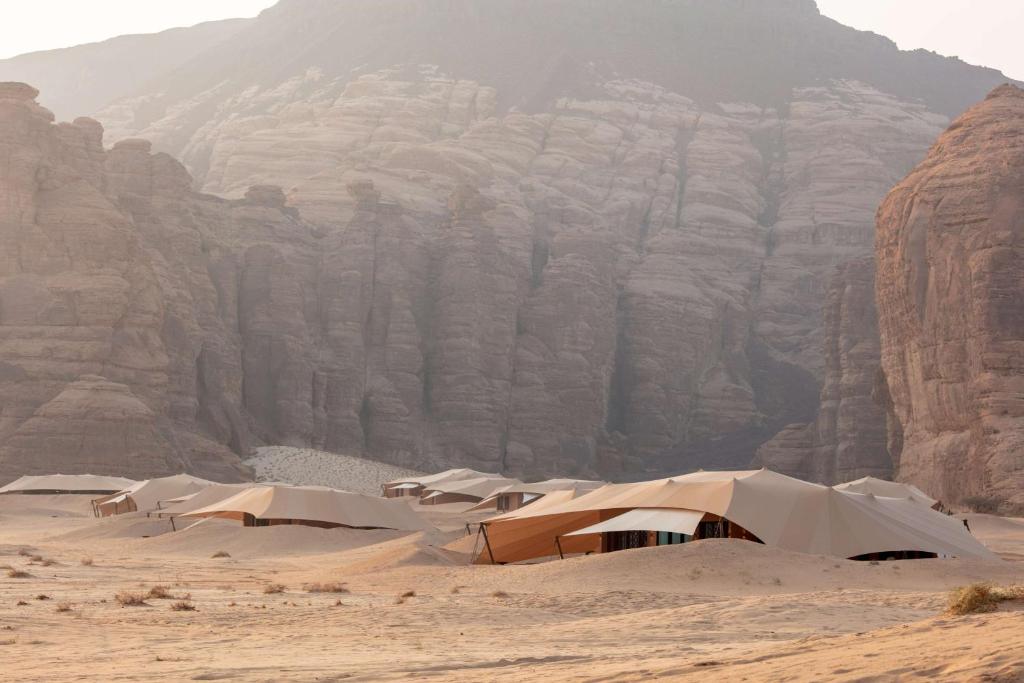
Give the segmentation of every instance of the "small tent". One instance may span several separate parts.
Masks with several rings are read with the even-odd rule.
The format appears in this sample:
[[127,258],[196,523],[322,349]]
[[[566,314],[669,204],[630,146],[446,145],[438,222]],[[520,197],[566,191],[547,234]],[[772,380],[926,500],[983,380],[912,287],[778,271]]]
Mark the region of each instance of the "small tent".
[[485,477],[428,484],[421,495],[420,504],[429,505],[452,503],[477,503],[495,493],[512,485],[521,484],[518,480],[501,477],[490,476]]
[[217,517],[240,521],[246,526],[302,525],[326,528],[345,527],[364,529],[392,529],[404,531],[424,530],[429,526],[404,502],[387,500],[377,497],[320,487],[276,486],[250,487],[218,502],[182,514],[183,517]]
[[605,484],[600,481],[557,478],[531,483],[512,484],[497,491],[480,501],[471,511],[494,509],[499,513],[510,512],[532,503],[555,491],[571,490],[578,494],[591,491]]
[[112,495],[94,500],[94,507],[98,516],[107,516],[136,511],[150,511],[159,509],[162,501],[192,494],[216,483],[186,474],[178,474],[173,476],[151,479],[136,483],[129,487]]
[[455,468],[431,475],[422,475],[398,479],[387,482],[382,487],[382,495],[387,498],[400,497],[419,497],[427,486],[447,483],[464,480],[482,478],[494,478],[500,475],[481,472],[467,468]]
[[119,477],[84,474],[74,475],[54,474],[48,475],[24,476],[0,488],[0,494],[114,494],[135,484],[134,480]]

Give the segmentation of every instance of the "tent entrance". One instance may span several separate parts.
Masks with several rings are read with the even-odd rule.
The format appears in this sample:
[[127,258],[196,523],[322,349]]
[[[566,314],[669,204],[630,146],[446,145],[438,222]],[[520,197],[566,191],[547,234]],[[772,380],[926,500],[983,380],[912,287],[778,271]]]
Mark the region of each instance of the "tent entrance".
[[908,560],[911,559],[933,559],[938,557],[936,553],[920,551],[905,550],[903,551],[890,551],[865,554],[848,558],[851,560],[862,561]]

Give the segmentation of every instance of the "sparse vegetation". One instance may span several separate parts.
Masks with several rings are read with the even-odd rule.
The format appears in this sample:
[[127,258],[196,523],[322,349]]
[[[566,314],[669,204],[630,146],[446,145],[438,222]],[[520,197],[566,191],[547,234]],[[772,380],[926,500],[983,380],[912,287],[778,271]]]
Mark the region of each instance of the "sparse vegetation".
[[219,550],[212,555],[212,558],[230,558],[231,556],[229,553],[223,550]]
[[19,549],[17,554],[22,557],[26,557],[31,555],[30,551],[24,548],[20,548],[22,549]]
[[27,606],[29,603],[23,600],[18,600],[16,604],[16,606]]
[[175,611],[195,611],[196,609],[195,605],[191,601],[187,600],[179,600],[171,604],[171,609]]
[[60,602],[55,606],[55,611],[59,613],[66,613],[72,611],[72,605],[67,602]]
[[31,578],[32,575],[26,571],[14,568],[7,569],[7,574],[8,578],[17,579]]
[[272,583],[265,586],[263,590],[264,594],[278,594],[283,593],[288,589],[284,585],[276,583]]
[[140,593],[132,593],[127,591],[123,591],[115,594],[115,599],[122,607],[131,606],[148,606],[146,599],[147,595]]
[[337,599],[334,604],[335,607],[339,606],[343,606],[344,603],[339,599]]
[[44,594],[38,594],[35,599],[39,601],[44,601],[52,599],[48,595]]
[[1024,600],[1024,586],[997,587],[983,582],[972,584],[954,589],[949,596],[946,613],[953,615],[962,615],[994,611],[1000,602],[1015,600]]
[[500,590],[496,590],[491,593],[491,597],[500,599],[504,599],[510,597],[508,593],[504,591]]
[[150,588],[146,597],[154,599],[172,599],[175,597],[166,586],[160,585],[155,585]]
[[400,598],[409,598],[416,597],[416,591],[412,590],[408,590],[401,594]]
[[350,592],[344,583],[340,582],[329,582],[327,583],[318,583],[304,584],[303,589],[309,593],[348,593]]
[[460,587],[458,586],[454,586],[450,589],[450,593],[454,595],[455,594],[459,594],[460,592]]

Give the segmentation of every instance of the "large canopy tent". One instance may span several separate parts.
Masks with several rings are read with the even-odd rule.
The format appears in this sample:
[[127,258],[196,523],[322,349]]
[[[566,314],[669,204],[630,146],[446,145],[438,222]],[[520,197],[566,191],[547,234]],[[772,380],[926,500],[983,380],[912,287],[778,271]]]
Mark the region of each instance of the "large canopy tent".
[[377,497],[319,487],[257,486],[248,488],[218,502],[182,514],[183,517],[217,517],[240,521],[246,526],[301,525],[329,528],[346,527],[365,529],[392,529],[406,531],[424,530],[429,526],[404,502],[387,500]]
[[420,503],[430,505],[452,503],[476,503],[511,485],[521,484],[518,480],[495,476],[491,476],[429,484],[425,486],[421,496]]
[[936,499],[932,498],[915,486],[911,484],[883,480],[873,477],[867,476],[860,479],[833,486],[836,490],[887,497],[900,498],[910,498],[931,508],[936,508],[941,504]]
[[480,501],[471,511],[490,509],[495,509],[499,512],[510,512],[537,501],[546,495],[556,491],[572,490],[578,494],[594,490],[602,486],[605,482],[590,480],[583,480],[564,478],[558,478],[538,482],[530,483],[513,484],[497,491]]
[[424,475],[392,480],[382,485],[382,495],[387,498],[400,497],[417,497],[421,495],[426,487],[430,485],[438,485],[458,481],[482,478],[496,478],[500,475],[478,471],[467,468],[455,468],[431,475]]
[[180,474],[167,477],[144,480],[116,493],[93,501],[97,516],[106,516],[138,511],[150,511],[159,509],[162,501],[177,498],[195,493],[216,483],[211,481],[186,474]]
[[[992,553],[969,534],[960,521],[937,512],[909,498],[894,498],[848,492],[787,477],[767,470],[732,472],[699,472],[678,477],[633,484],[610,484],[574,499],[548,503],[547,498],[525,508],[489,519],[481,524],[486,543],[476,562],[515,562],[567,553],[586,553],[658,544],[658,534],[674,534],[672,542],[694,538],[722,537],[743,538],[794,551],[858,559],[892,553],[976,557],[992,557]],[[624,547],[613,534],[627,532],[636,537]],[[631,515],[616,524],[601,525],[627,514]],[[663,514],[667,511],[679,511],[687,514]],[[620,526],[641,527],[626,530]]]
[[24,476],[0,488],[0,494],[112,494],[125,489],[137,483],[133,480],[120,477],[104,476],[88,474],[68,475],[60,474],[46,475]]

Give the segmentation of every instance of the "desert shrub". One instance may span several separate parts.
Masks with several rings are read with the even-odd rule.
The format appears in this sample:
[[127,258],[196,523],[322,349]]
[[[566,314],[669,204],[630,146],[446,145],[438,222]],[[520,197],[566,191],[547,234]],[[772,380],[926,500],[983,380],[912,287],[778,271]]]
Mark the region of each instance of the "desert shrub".
[[453,586],[450,590],[451,595],[452,594],[459,594],[460,592],[460,587],[458,586]]
[[263,591],[266,594],[278,594],[283,593],[287,590],[285,585],[274,583],[266,585]]
[[175,611],[195,611],[196,609],[195,605],[191,601],[185,600],[180,600],[175,602],[171,604],[171,609]]
[[60,602],[55,606],[55,611],[59,613],[66,613],[72,611],[72,604],[65,602]]
[[1024,586],[999,587],[983,582],[957,588],[950,592],[947,605],[947,614],[962,615],[994,611],[1000,602],[1012,600],[1024,600]]
[[49,595],[43,594],[38,594],[35,598],[36,600],[41,601],[46,601],[51,599]]
[[401,594],[400,598],[407,598],[416,597],[416,592],[413,590],[408,590]]
[[304,584],[303,589],[309,593],[349,593],[349,591],[344,583],[338,582],[329,582],[327,583],[318,583]]
[[29,603],[23,600],[18,600],[16,604],[16,606],[27,606]]
[[963,499],[963,503],[973,512],[987,514],[994,514],[998,512],[1000,501],[994,498],[983,496],[971,496]]
[[344,603],[339,599],[337,599],[334,604],[334,606],[343,606]]
[[115,594],[115,599],[122,607],[129,606],[147,606],[146,599],[147,595],[140,593],[133,593],[125,591]]
[[229,553],[223,550],[219,550],[212,555],[212,558],[229,558],[231,557]]
[[491,593],[491,597],[502,599],[510,597],[505,591],[497,590]]
[[166,586],[160,585],[154,585],[149,590],[146,596],[147,598],[158,599],[171,599],[175,597]]
[[17,554],[22,557],[26,557],[31,555],[30,551],[24,548],[20,548],[22,549],[19,549]]
[[15,579],[20,579],[29,578],[32,576],[29,572],[15,568],[11,567],[8,568],[6,573],[8,578]]

